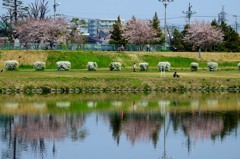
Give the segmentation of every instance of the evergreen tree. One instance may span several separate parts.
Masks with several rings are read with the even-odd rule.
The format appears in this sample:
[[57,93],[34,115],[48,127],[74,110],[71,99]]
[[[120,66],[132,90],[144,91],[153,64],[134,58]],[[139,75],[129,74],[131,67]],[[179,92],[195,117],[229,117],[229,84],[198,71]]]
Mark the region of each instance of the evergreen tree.
[[21,0],[3,0],[3,4],[2,2],[3,7],[7,9],[8,10],[9,18],[10,16],[10,21],[14,21],[14,24],[16,24],[18,20],[18,18],[22,18],[26,16],[26,13],[28,9],[28,7],[23,6],[23,1]]
[[10,37],[11,30],[9,29],[11,29],[10,26],[8,19],[8,17],[4,15],[0,16],[0,36],[9,37]]
[[154,44],[163,44],[165,41],[164,34],[162,33],[162,29],[160,27],[160,21],[156,12],[155,13],[155,14],[153,18],[150,22],[151,26],[156,30],[157,34],[157,38],[159,38],[159,40],[155,42],[151,42]]
[[215,26],[221,29],[224,35],[224,39],[223,43],[220,44],[215,47],[216,51],[222,51],[235,52],[239,52],[240,50],[240,38],[238,33],[230,26],[229,26],[224,22],[223,21],[220,25],[215,22],[217,21],[213,21],[211,24],[213,25],[211,26]]
[[121,44],[125,45],[127,42],[125,38],[123,36],[123,30],[122,23],[119,15],[118,18],[116,22],[115,23],[114,25],[113,23],[113,29],[111,32],[110,30],[111,38],[109,42],[111,44]]
[[[193,47],[189,44],[187,43],[186,43],[183,41],[184,49],[184,51],[194,51],[198,49]],[[187,32],[187,31],[190,27],[189,23],[188,25],[187,23],[184,27],[184,30],[180,33],[182,34],[182,38],[186,36]]]
[[181,31],[180,33],[179,30],[175,28],[173,32],[173,37],[171,41],[171,46],[173,49],[173,51],[184,51],[184,43],[182,35]]

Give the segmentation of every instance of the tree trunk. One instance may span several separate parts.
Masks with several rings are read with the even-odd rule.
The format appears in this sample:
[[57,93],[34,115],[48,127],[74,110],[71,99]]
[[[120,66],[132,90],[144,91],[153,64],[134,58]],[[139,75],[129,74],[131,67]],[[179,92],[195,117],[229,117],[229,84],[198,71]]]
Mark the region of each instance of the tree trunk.
[[201,57],[201,48],[199,48],[198,55],[200,59]]

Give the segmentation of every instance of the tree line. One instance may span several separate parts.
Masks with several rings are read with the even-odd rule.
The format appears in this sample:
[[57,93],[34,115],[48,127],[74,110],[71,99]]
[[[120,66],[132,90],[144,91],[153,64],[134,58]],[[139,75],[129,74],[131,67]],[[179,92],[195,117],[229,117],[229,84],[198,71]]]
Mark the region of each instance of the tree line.
[[[197,21],[191,24],[187,24],[182,31],[175,28],[172,33],[164,33],[162,28],[160,26],[160,21],[156,12],[151,20],[139,19],[134,16],[124,24],[119,16],[109,33],[111,38],[103,41],[106,43],[120,45],[132,44],[139,45],[142,50],[147,45],[165,45],[173,51],[199,51],[199,56],[201,56],[201,51],[213,51],[236,52],[240,52],[240,38],[238,33],[229,25],[222,21],[219,25],[215,19],[211,22]],[[42,43],[48,41],[60,43],[74,43],[81,44],[86,43],[86,38],[80,28],[87,28],[87,22],[83,19],[73,18],[69,21],[61,17],[53,18],[47,15],[50,11],[47,0],[36,0],[26,6],[24,5],[22,0],[3,0],[3,5],[7,10],[6,14],[0,16],[0,36],[7,36],[11,42],[15,38],[19,38],[22,43]]]

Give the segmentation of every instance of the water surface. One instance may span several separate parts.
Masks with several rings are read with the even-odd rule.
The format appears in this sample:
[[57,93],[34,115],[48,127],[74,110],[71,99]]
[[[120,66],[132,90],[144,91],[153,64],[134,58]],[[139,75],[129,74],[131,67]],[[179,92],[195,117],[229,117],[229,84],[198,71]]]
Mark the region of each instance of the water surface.
[[89,94],[67,95],[30,96],[22,95],[4,95],[0,96],[0,155],[2,159],[69,159],[84,158],[93,159],[98,158],[113,159],[144,159],[148,158],[153,159],[165,158],[180,159],[201,159],[205,158],[218,159],[240,159],[240,154],[239,150],[240,144],[239,132],[240,114],[240,94],[228,93],[191,93],[174,94],[170,93],[136,94]]

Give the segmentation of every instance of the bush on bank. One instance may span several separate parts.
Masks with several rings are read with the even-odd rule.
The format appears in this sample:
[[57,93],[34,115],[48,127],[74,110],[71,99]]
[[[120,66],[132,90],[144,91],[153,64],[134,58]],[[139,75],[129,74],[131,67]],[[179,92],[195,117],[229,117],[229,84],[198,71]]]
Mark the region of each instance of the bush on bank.
[[87,66],[88,71],[96,71],[96,70],[98,66],[96,62],[89,62],[88,61]]
[[158,66],[159,71],[170,71],[171,67],[171,66],[170,62],[160,62],[159,61]]
[[208,70],[211,71],[216,71],[218,67],[218,63],[214,62],[210,62],[206,65],[208,65]]
[[45,62],[39,61],[35,61],[37,62],[34,62],[33,66],[36,71],[40,71],[45,69],[46,67],[46,66]]
[[70,70],[71,66],[71,63],[68,61],[59,61],[55,64],[57,65],[57,70],[60,71],[66,71]]
[[143,63],[139,63],[140,71],[147,71],[149,66],[149,64],[145,62],[141,62]]
[[111,72],[112,71],[121,71],[121,66],[123,65],[119,62],[111,62],[109,66]]
[[20,66],[19,65],[18,61],[14,60],[8,60],[10,61],[5,61],[5,66],[6,70],[18,70],[16,69]]
[[199,67],[199,64],[196,62],[192,62],[190,65],[191,72],[192,71],[197,71]]

